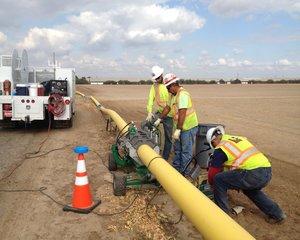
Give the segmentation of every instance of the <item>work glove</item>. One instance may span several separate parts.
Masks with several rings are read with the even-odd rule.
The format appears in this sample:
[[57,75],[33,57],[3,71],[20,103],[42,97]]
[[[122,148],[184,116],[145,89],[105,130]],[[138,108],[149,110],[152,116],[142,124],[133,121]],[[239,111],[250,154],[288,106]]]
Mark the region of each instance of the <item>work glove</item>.
[[175,140],[179,140],[181,131],[180,129],[176,129],[173,134],[173,139]]
[[156,127],[160,124],[161,120],[159,117],[154,123],[155,128]]
[[152,112],[149,112],[147,116],[146,121],[150,122],[154,116]]

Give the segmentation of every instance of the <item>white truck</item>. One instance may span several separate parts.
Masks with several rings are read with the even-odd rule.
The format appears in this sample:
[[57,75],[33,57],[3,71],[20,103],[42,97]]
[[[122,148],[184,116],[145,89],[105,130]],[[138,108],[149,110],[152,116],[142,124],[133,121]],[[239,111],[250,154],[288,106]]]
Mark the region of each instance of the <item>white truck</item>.
[[0,127],[9,128],[22,124],[28,124],[34,121],[44,121],[51,120],[52,127],[57,128],[65,128],[72,127],[73,117],[75,113],[75,70],[72,68],[61,68],[54,63],[52,67],[28,67],[28,57],[27,53],[24,49],[20,58],[18,53],[15,49],[11,55],[0,55]]

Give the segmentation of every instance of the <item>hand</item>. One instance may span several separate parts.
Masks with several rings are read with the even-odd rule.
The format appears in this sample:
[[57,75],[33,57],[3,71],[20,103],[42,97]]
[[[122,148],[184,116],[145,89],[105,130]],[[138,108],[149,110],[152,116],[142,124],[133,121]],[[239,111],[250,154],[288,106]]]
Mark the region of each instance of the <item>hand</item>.
[[146,121],[151,121],[151,119],[155,116],[151,113],[153,112],[149,112],[147,116]]
[[181,130],[180,129],[176,129],[173,134],[173,138],[174,140],[178,140],[180,138]]
[[154,123],[155,128],[156,127],[160,124],[161,120],[159,117]]

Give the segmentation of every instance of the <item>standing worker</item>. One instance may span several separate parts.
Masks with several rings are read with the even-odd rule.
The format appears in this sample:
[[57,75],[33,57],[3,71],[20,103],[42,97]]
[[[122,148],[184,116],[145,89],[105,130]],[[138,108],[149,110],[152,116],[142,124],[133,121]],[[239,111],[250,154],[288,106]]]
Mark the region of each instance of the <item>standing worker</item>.
[[207,141],[214,150],[209,166],[208,175],[208,181],[213,186],[214,194],[214,199],[216,203],[222,210],[228,214],[234,214],[228,203],[227,190],[231,189],[240,190],[252,201],[253,201],[258,208],[268,216],[267,222],[272,223],[281,223],[286,217],[286,216],[277,204],[268,197],[261,189],[267,185],[271,179],[271,164],[265,155],[259,151],[249,142],[247,138],[239,136],[226,135],[223,126],[219,126],[214,128],[209,129],[206,136]]
[[[170,94],[163,83],[163,75],[164,69],[158,66],[152,66],[152,79],[154,82],[150,89],[148,100],[147,109],[148,115],[146,119],[148,122],[155,118],[153,112],[152,114],[153,108],[154,102],[155,102],[157,109],[156,115],[158,115],[158,118],[162,119],[161,114],[163,110],[170,98]],[[164,138],[165,138],[163,151],[162,155],[164,159],[168,160],[172,146],[172,133],[173,123],[172,114],[171,112],[163,118]]]
[[[161,117],[164,118],[171,110],[174,115],[173,119],[174,125],[174,129],[176,129],[173,134],[174,144],[174,153],[175,153],[172,164],[175,169],[182,174],[185,175],[185,171],[186,167],[192,158],[193,146],[198,128],[198,122],[197,115],[193,107],[192,101],[189,93],[182,87],[178,84],[179,78],[174,74],[170,73],[165,75],[163,82],[166,87],[172,96],[166,107],[163,110]],[[155,123],[156,126],[160,123],[161,119],[159,118]]]

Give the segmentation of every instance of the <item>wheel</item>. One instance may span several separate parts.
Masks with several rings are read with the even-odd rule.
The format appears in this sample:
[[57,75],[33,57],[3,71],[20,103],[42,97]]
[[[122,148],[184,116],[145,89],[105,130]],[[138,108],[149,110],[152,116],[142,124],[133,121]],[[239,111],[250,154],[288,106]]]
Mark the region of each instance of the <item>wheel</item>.
[[67,127],[70,128],[73,126],[73,117],[71,117],[71,119],[67,121],[68,123],[67,122]]
[[0,127],[2,127],[4,129],[11,129],[18,128],[20,126],[18,122],[5,119],[6,120],[0,120]]
[[108,163],[108,167],[109,171],[115,171],[117,170],[117,166],[116,162],[112,153],[109,153]]
[[124,196],[126,193],[126,176],[122,175],[124,176],[118,176],[115,174],[114,173],[113,182],[113,192],[115,196]]
[[70,118],[72,119],[66,120],[52,120],[53,122],[52,121],[52,126],[54,129],[58,129],[71,128],[73,125],[73,117]]

